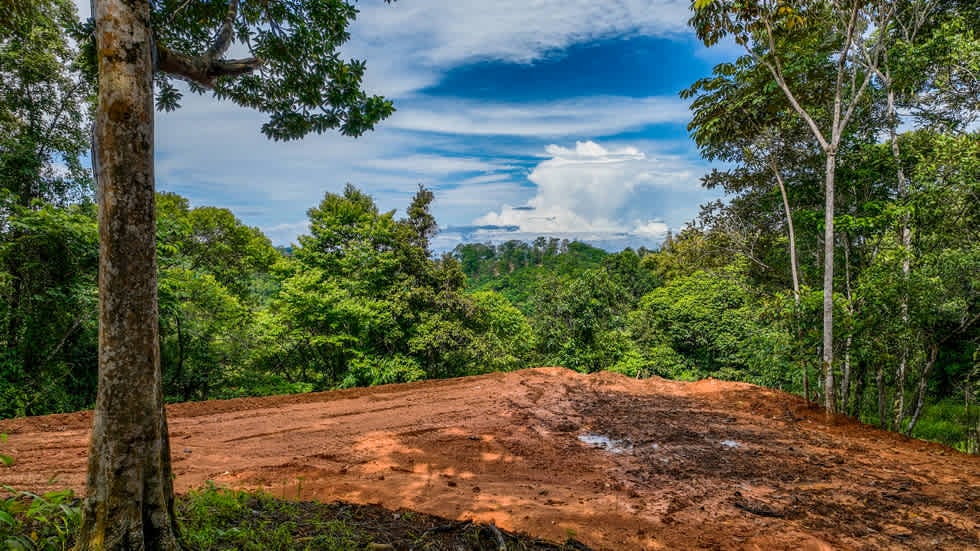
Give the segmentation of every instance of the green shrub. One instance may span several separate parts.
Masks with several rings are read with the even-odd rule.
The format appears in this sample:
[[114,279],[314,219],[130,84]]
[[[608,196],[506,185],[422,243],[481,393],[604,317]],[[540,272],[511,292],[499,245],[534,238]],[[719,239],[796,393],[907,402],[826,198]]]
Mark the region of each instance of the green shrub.
[[0,540],[5,548],[14,551],[46,551],[65,550],[70,549],[74,535],[80,524],[81,514],[79,505],[71,490],[61,490],[39,495],[28,492],[17,491],[7,486],[3,487],[11,496],[0,500]]
[[414,359],[400,355],[395,355],[389,357],[375,358],[370,357],[351,361],[348,372],[340,386],[344,388],[385,384],[411,382],[424,379],[426,374]]
[[242,397],[266,396],[307,393],[314,391],[314,385],[308,382],[290,381],[279,375],[250,370],[241,376],[233,379],[227,388],[220,389],[214,397],[224,399]]

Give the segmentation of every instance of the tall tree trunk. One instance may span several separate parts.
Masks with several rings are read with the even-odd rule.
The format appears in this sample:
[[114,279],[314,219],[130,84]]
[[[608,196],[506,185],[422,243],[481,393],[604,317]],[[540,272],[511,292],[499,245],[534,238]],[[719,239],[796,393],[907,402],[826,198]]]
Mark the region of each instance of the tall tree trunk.
[[785,183],[778,169],[774,164],[770,163],[771,168],[774,174],[778,187],[780,191],[784,209],[784,213],[786,218],[789,242],[789,251],[791,263],[791,274],[794,293],[794,300],[798,308],[800,301],[800,283],[796,250],[795,229],[787,194]]
[[178,304],[174,318],[177,331],[177,364],[172,382],[179,391],[183,401],[191,401],[190,391],[184,379],[185,354],[184,339],[184,333],[182,327],[180,307]]
[[[826,155],[825,188],[825,223],[824,294],[822,364],[824,378],[823,385],[825,389],[824,404],[828,413],[836,413],[836,405],[833,366],[833,295],[834,239],[834,184],[836,165],[836,158],[843,134],[871,80],[884,41],[876,41],[873,49],[867,56],[868,65],[872,70],[866,71],[859,85],[856,64],[849,63],[856,36],[860,36],[861,28],[866,20],[862,19],[862,2],[853,2],[847,9],[848,15],[844,37],[843,48],[838,54],[833,110],[830,120],[830,133],[829,140],[816,121],[798,100],[787,83],[779,56],[772,20],[763,15],[760,19],[765,28],[770,57],[764,57],[746,41],[741,44],[756,61],[767,68],[793,108],[801,117]],[[874,23],[877,28],[886,28],[894,12],[891,6],[881,12]],[[850,93],[845,105],[845,84],[849,81]],[[839,9],[844,9],[845,5],[834,5]]]
[[884,365],[879,362],[877,366],[876,373],[877,398],[878,414],[878,426],[883,429],[888,429],[887,402],[887,394],[884,377]]
[[824,403],[826,411],[831,413],[836,411],[835,387],[833,365],[834,356],[833,343],[833,286],[834,264],[834,195],[836,160],[836,153],[833,149],[827,152],[825,175],[825,215],[823,301],[823,335],[822,366],[824,378]]
[[842,368],[842,378],[840,386],[839,411],[846,411],[848,401],[850,394],[851,374],[851,348],[853,340],[853,336],[849,333],[845,339],[844,346]]
[[[774,175],[781,194],[787,225],[789,244],[789,252],[791,264],[791,273],[794,295],[795,315],[800,316],[800,285],[795,235],[795,229],[785,183],[779,170],[774,161],[770,160],[770,167]],[[801,362],[804,397],[809,403],[809,388],[808,371],[805,362]],[[796,321],[797,339],[801,339],[798,318]]]
[[96,117],[96,177],[100,185],[99,224],[100,252],[99,275],[99,383],[89,455],[86,497],[82,505],[82,524],[76,550],[179,550],[173,511],[172,471],[160,371],[155,249],[152,74],[149,0],[96,0],[95,12],[99,83],[98,107]]
[[921,414],[923,407],[925,394],[928,382],[928,377],[937,358],[939,345],[934,343],[930,348],[929,355],[923,366],[918,385],[916,405],[914,412],[905,431],[906,436],[911,436]]
[[865,394],[865,388],[867,384],[867,372],[866,365],[862,362],[857,362],[855,371],[852,375],[854,383],[852,398],[847,402],[846,411],[849,416],[858,417],[860,414]]
[[811,401],[810,398],[809,384],[808,369],[808,360],[802,360],[801,364],[802,368],[803,380],[803,394],[808,406],[809,406]]
[[[899,242],[902,253],[902,278],[901,301],[900,305],[902,330],[899,346],[899,360],[896,373],[897,399],[895,410],[895,425],[897,429],[901,428],[905,410],[905,388],[910,344],[908,340],[909,331],[908,282],[910,274],[911,236],[908,212],[901,215],[901,225],[899,233]],[[890,70],[887,65],[883,77],[887,89],[887,112],[889,120],[889,131],[891,150],[896,165],[897,187],[897,195],[900,202],[904,204],[907,194],[907,183],[902,164],[897,132],[898,118],[894,100],[894,91],[891,85]]]
[[[852,378],[851,361],[851,350],[853,339],[853,329],[849,329],[844,344],[844,353],[842,374],[842,378],[840,386],[841,393],[840,402],[840,410],[846,412],[850,393],[850,387]],[[844,264],[845,274],[845,288],[847,303],[847,309],[850,322],[849,326],[853,327],[854,311],[854,306],[851,284],[850,257],[850,238],[849,234],[845,233],[844,238],[844,248],[845,260]]]

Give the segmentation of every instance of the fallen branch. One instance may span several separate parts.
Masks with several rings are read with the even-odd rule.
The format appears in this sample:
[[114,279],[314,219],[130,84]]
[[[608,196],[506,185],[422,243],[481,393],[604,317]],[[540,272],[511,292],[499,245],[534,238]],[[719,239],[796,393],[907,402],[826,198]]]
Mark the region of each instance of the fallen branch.
[[570,538],[564,542],[564,547],[572,549],[576,551],[593,551],[592,549],[584,544],[573,538]]
[[739,509],[759,516],[775,518],[785,518],[785,512],[775,510],[763,504],[753,504],[739,499],[732,504]]
[[430,534],[442,533],[447,532],[452,532],[471,524],[473,520],[465,520],[463,521],[457,521],[447,524],[437,526],[427,529],[423,534],[423,536]]
[[507,551],[506,542],[502,534],[499,530],[495,525],[494,521],[490,520],[492,521],[487,525],[487,529],[490,531],[497,543],[498,547],[498,551]]

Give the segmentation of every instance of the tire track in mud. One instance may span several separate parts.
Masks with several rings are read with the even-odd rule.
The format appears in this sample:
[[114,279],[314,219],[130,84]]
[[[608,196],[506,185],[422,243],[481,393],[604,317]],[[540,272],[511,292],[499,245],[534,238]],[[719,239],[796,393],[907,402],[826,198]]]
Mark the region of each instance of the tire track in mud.
[[[496,522],[500,527],[561,541],[570,535],[598,549],[805,549],[980,548],[980,459],[838,418],[830,421],[794,396],[749,385],[708,380],[695,383],[630,379],[609,373],[583,375],[559,368],[541,368],[511,373],[313,394],[180,404],[168,407],[176,485],[182,492],[211,481],[228,486],[261,489],[289,499],[343,500],[409,508],[440,516]],[[36,492],[65,486],[83,490],[90,412],[0,421],[0,431],[11,434],[4,451],[19,460],[13,467],[0,469],[0,482]]]

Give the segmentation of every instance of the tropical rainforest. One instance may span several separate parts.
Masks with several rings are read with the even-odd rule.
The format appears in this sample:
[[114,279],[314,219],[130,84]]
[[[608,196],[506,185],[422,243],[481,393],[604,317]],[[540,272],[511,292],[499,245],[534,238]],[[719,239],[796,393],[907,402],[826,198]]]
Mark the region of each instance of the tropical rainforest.
[[[719,162],[702,184],[727,191],[726,200],[703,205],[699,216],[653,249],[610,251],[549,236],[529,242],[467,243],[445,253],[431,249],[438,224],[431,211],[434,193],[422,185],[401,212],[382,212],[371,197],[350,184],[308,209],[309,231],[291,248],[276,248],[259,229],[246,226],[228,209],[194,205],[175,193],[156,194],[156,241],[160,351],[166,400],[181,401],[312,391],[557,365],[585,372],[611,370],[634,377],[740,380],[793,392],[863,421],[975,453],[980,450],[980,142],[976,124],[980,94],[980,14],[968,1],[932,2],[928,18],[917,11],[918,2],[898,2],[888,26],[843,36],[827,33],[816,14],[780,8],[777,23],[793,31],[791,38],[760,26],[723,2],[706,2],[692,23],[706,44],[733,37],[747,52],[681,92],[692,102],[691,134],[705,158]],[[71,1],[47,0],[48,10],[0,25],[0,350],[0,418],[92,408],[98,381],[98,264],[97,193],[85,160],[92,145],[89,130],[94,87],[91,55],[70,38],[92,30],[77,21]],[[161,85],[157,106],[167,108],[175,90]]]

